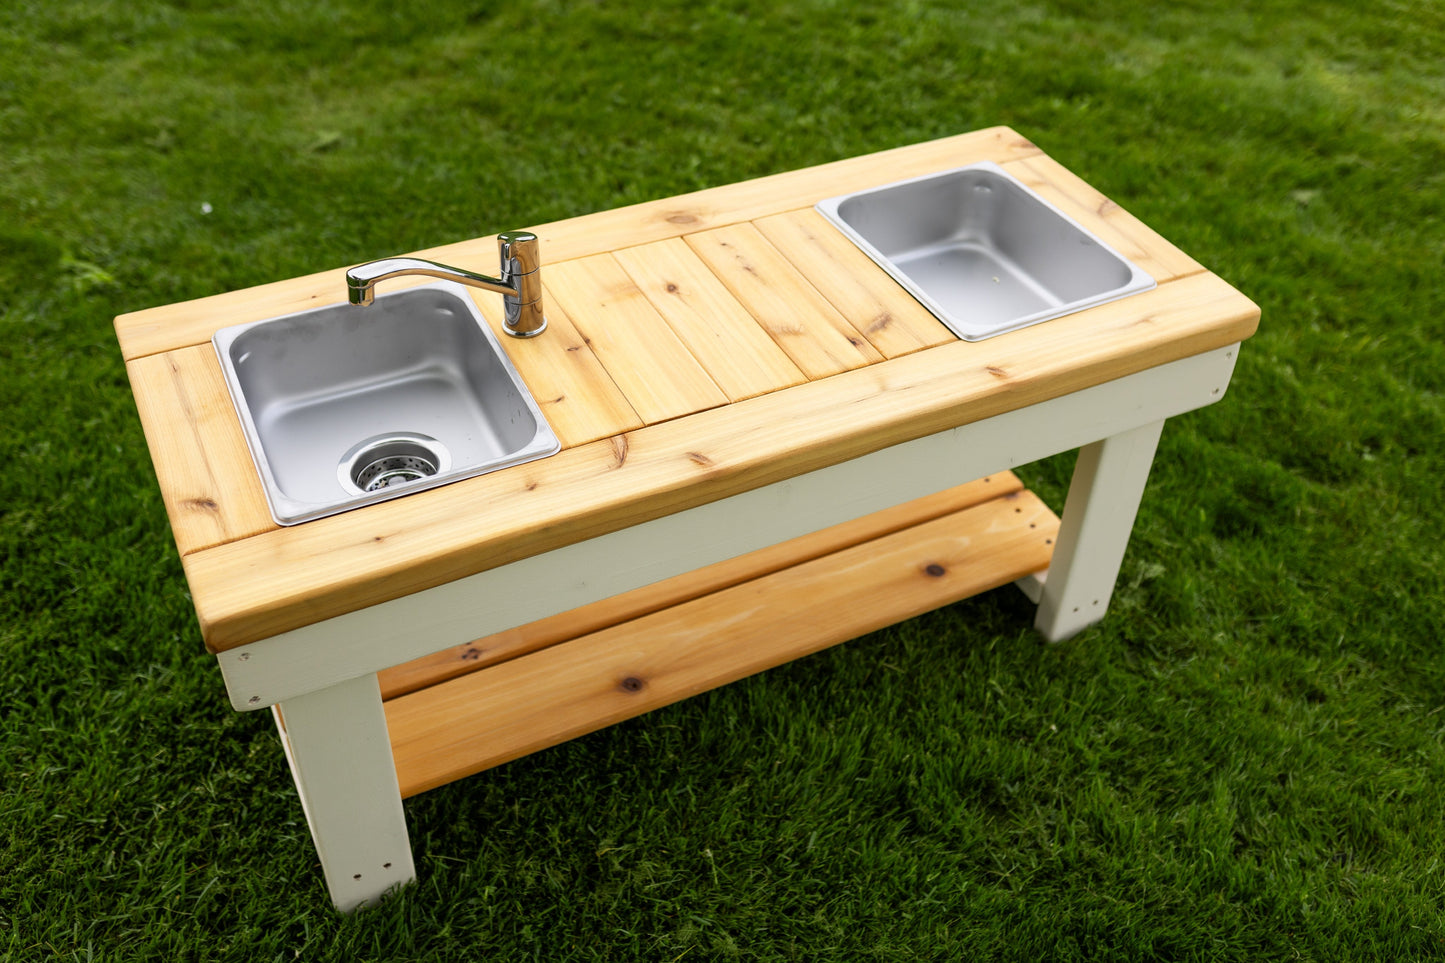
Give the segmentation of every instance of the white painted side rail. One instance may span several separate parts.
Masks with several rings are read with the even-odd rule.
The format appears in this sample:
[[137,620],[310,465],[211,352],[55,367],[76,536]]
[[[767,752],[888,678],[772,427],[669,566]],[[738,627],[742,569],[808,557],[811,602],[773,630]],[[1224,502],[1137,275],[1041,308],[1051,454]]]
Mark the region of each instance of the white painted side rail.
[[[1233,371],[1238,344],[1159,366],[1045,402],[899,445],[834,466],[619,531],[218,654],[233,707],[244,710],[268,706],[454,646],[937,492],[970,480],[1139,429],[1222,399]],[[1100,519],[1103,541],[1126,543],[1137,498],[1130,509]],[[1088,565],[1070,565],[1066,572],[1053,572],[1043,588],[1044,599],[1073,599],[1068,582]],[[1107,596],[1091,582],[1087,594],[1107,606]],[[1051,638],[1067,630],[1041,625]]]

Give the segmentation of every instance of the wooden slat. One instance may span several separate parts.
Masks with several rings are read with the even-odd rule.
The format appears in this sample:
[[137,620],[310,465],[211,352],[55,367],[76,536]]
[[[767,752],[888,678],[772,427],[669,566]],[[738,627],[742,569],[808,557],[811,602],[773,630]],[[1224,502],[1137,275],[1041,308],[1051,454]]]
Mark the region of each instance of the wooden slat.
[[885,357],[896,357],[956,339],[954,335],[928,311],[874,264],[856,245],[811,208],[760,218],[754,224],[779,252]]
[[1167,283],[1152,291],[981,342],[956,342],[562,452],[548,459],[191,554],[183,559],[205,639],[213,652],[226,649],[576,542],[953,427],[970,423],[1248,338],[1258,325],[1259,308],[1219,278],[1206,273]]
[[213,545],[265,531],[275,527],[266,505],[258,475],[251,460],[214,351],[210,343],[127,362],[127,370],[177,546],[182,555],[206,545]]
[[1003,472],[804,536],[463,645],[456,646],[378,673],[384,699],[390,699],[457,677],[768,574],[1021,490],[1023,484],[1010,472]]
[[[697,192],[533,226],[540,239],[544,273],[548,265],[734,223],[806,205],[831,196],[937,170],[987,160],[1001,161],[1040,154],[1037,147],[1008,127],[995,127]],[[344,270],[334,269],[312,275],[122,315],[115,320],[124,358],[130,359],[207,341],[217,327],[344,301]],[[495,234],[413,252],[417,256],[495,274],[497,254]],[[401,252],[376,252],[379,257]]]
[[1024,491],[848,549],[385,703],[402,796],[406,797],[646,712],[1009,582],[1047,566],[1058,521],[1037,498]]
[[1085,227],[1151,275],[1159,283],[1201,272],[1204,267],[1053,159],[1041,154],[1034,157],[1002,163],[1004,169]]
[[616,252],[618,262],[732,402],[807,381],[798,368],[681,239],[674,238]]
[[501,299],[486,292],[472,296],[539,405],[543,415],[565,449],[639,428],[643,423],[560,303],[551,297],[544,282],[544,313],[549,324],[542,335],[532,338],[516,338],[504,333],[504,310]]
[[689,245],[810,380],[815,380],[882,360],[882,355],[750,224],[741,224],[686,236]]
[[729,400],[609,253],[554,265],[548,269],[547,289],[550,297],[565,309],[576,327],[645,424],[652,424],[726,404]]

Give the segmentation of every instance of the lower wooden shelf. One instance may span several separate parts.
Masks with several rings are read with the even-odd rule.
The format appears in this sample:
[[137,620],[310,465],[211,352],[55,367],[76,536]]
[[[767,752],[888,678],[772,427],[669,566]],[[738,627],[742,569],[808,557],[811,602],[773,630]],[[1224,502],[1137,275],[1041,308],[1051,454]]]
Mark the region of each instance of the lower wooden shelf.
[[1052,511],[1007,472],[735,559],[383,673],[386,715],[402,797],[408,797],[1002,585],[1047,568],[1059,524]]

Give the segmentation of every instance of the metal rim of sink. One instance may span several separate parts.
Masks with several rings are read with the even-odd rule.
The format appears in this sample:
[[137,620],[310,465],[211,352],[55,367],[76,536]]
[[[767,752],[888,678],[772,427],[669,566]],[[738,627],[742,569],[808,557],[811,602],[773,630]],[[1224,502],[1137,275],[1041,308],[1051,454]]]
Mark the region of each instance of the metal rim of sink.
[[[930,173],[823,199],[815,204],[816,210],[959,338],[970,341],[982,340],[1094,307],[1155,288],[1157,284],[1154,278],[1097,234],[1054,205],[999,164],[988,160],[960,167]],[[843,205],[859,199],[888,194],[915,185],[946,181],[971,172],[984,172],[997,178],[1016,196],[1024,198],[1076,232],[1126,273],[1127,278],[1115,286],[1072,298],[1058,298],[1062,302],[979,324],[968,314],[950,308],[891,254],[886,254],[853,225],[843,211]],[[981,194],[993,194],[994,186],[975,183],[974,192]],[[996,285],[1001,278],[995,275],[992,279]]]
[[452,460],[449,450],[436,439],[420,433],[396,432],[371,437],[356,444],[344,454],[337,468],[337,478],[342,487],[351,495],[367,495],[445,474],[451,467]]

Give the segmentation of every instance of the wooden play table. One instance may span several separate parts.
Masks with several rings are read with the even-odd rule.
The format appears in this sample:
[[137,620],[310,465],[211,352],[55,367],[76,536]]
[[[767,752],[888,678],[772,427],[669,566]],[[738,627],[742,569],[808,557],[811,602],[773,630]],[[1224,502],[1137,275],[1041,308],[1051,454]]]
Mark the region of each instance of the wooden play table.
[[[217,659],[236,710],[273,709],[334,902],[347,910],[415,877],[402,798],[1015,580],[1039,603],[1036,625],[1047,639],[1064,639],[1104,616],[1164,419],[1219,400],[1260,313],[1250,301],[1008,128],[997,128],[539,226],[549,328],[540,338],[503,344],[564,446],[549,458],[289,528],[273,523],[209,339],[217,328],[346,300],[342,269],[117,317],[116,328],[206,646]],[[981,342],[961,342],[812,209],[818,199],[985,160],[994,161],[1154,276],[1155,290]],[[1061,522],[1009,470],[1075,447],[1081,450]],[[495,262],[495,239],[480,238],[416,254],[485,270]],[[479,291],[475,301],[500,332],[500,299]]]

